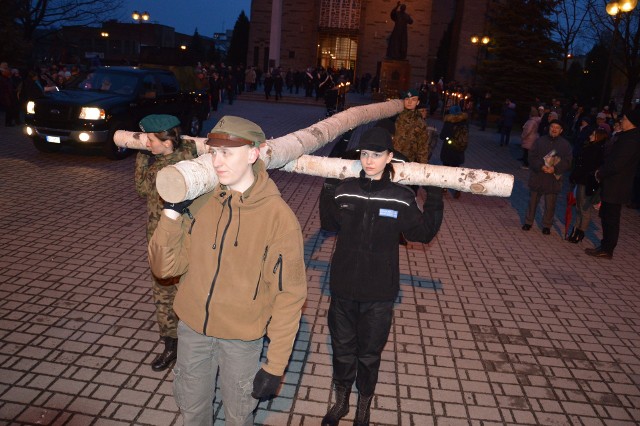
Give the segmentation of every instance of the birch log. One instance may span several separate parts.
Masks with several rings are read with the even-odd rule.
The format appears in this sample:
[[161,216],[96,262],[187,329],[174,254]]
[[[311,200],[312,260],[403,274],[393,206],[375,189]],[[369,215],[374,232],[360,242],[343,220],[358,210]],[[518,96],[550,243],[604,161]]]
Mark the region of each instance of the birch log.
[[[394,171],[393,181],[407,185],[425,185],[458,190],[475,194],[505,197],[511,196],[514,180],[513,175],[482,170],[457,167],[452,167],[414,163],[393,163]],[[315,176],[342,179],[359,176],[362,169],[360,161],[356,160],[347,160],[304,155],[284,166],[281,170]]]
[[[403,110],[403,102],[399,100],[391,100],[386,102],[354,107],[334,115],[311,126],[275,139],[268,140],[260,148],[260,157],[269,169],[280,168],[284,170],[325,177],[336,177],[341,178],[358,175],[361,169],[359,161],[352,161],[306,155],[315,151],[347,131],[360,125],[395,115]],[[424,165],[416,163],[406,163],[396,166],[396,180],[404,184],[429,185],[486,195],[509,196],[513,186],[513,176],[481,170]],[[178,202],[196,197],[213,189],[218,181],[213,168],[212,159],[205,138],[188,138],[195,142],[200,157],[163,168],[157,175],[156,184],[159,194],[168,202]],[[146,149],[146,133],[117,131],[113,141],[119,146],[134,149]],[[436,137],[434,132],[430,132],[429,137]]]
[[[512,175],[476,169],[450,167],[412,163],[394,163],[394,181],[408,185],[428,185],[485,195],[507,197],[511,195],[514,179]],[[164,168],[157,174],[156,185],[161,197],[171,203],[195,198],[214,189],[218,181],[213,165],[211,154],[205,154],[195,159],[184,161]],[[360,161],[304,155],[299,158],[286,164],[281,170],[322,177],[328,177],[341,179],[359,176],[361,169]]]
[[[260,156],[268,168],[278,168],[305,154],[310,154],[335,139],[342,134],[363,124],[393,116],[402,111],[404,107],[401,100],[391,100],[385,102],[353,107],[325,119],[309,127],[293,132],[281,137],[267,140],[264,146],[260,148],[261,154]],[[141,132],[116,131],[114,137],[115,144],[121,147],[142,150],[146,149],[147,135]],[[199,155],[209,152],[209,148],[206,144],[206,138],[190,137],[183,137],[183,139],[190,139],[195,142]]]
[[[114,135],[114,143],[120,147],[138,150],[145,150],[147,149],[146,145],[148,140],[147,133],[118,130]],[[202,155],[209,152],[209,147],[206,143],[206,138],[193,137],[187,136],[182,136],[181,140],[190,140],[194,142],[196,146],[198,156]]]

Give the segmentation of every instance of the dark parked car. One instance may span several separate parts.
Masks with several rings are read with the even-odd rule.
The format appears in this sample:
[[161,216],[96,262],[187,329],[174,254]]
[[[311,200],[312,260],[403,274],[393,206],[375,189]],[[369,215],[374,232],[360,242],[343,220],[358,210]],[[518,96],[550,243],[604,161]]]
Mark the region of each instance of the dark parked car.
[[145,116],[151,114],[169,114],[177,116],[181,120],[183,133],[193,136],[198,136],[209,111],[207,92],[182,91],[173,72],[164,69],[127,67],[101,67],[90,73],[75,86],[51,93],[45,97],[28,102],[25,131],[32,139],[36,148],[43,152],[55,152],[64,144],[101,145],[106,155],[112,159],[121,159],[127,155],[127,150],[116,146],[113,141],[113,135],[116,130],[139,131],[138,122]]

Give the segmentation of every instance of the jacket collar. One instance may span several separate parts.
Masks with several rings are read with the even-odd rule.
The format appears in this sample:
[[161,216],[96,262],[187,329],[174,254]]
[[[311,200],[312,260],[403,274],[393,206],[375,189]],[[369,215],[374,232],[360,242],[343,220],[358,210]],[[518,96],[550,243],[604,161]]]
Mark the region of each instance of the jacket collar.
[[361,189],[367,192],[376,192],[381,190],[386,187],[391,180],[389,172],[386,169],[383,173],[380,180],[374,180],[367,178],[363,169],[360,173],[359,184]]

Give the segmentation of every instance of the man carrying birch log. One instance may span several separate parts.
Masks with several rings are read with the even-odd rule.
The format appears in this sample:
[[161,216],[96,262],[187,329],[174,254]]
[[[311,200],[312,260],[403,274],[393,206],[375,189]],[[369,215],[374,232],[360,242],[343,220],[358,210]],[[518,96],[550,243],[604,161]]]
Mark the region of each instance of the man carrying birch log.
[[[212,425],[217,374],[227,425],[253,425],[253,412],[259,400],[276,394],[292,351],[307,291],[302,232],[296,216],[282,198],[275,184],[268,175],[257,148],[266,140],[262,129],[254,123],[239,117],[224,116],[208,135],[206,143],[210,148],[209,160],[218,180],[213,190],[194,199],[178,203],[166,203],[161,219],[149,245],[150,266],[156,277],[182,276],[173,307],[180,319],[178,326],[179,347],[173,387],[176,400],[186,425]],[[270,338],[265,363],[258,368],[265,334]]]

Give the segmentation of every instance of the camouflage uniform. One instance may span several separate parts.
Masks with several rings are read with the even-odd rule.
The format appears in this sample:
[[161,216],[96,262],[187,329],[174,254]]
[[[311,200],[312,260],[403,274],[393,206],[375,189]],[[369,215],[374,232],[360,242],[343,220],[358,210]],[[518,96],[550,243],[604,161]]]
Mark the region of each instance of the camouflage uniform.
[[427,164],[429,157],[429,135],[425,121],[417,110],[410,110],[404,109],[398,116],[395,124],[394,149],[404,155],[411,162]]
[[[140,152],[136,156],[135,177],[136,190],[141,197],[146,197],[148,214],[147,227],[147,240],[150,240],[156,228],[161,216],[164,202],[157,192],[156,185],[156,178],[158,171],[165,167],[183,160],[195,158],[197,154],[195,144],[188,140],[183,140],[181,146],[171,154],[155,156]],[[177,338],[177,327],[178,319],[173,309],[173,301],[178,288],[174,285],[178,279],[172,278],[160,280],[152,276],[154,301],[156,308],[157,321],[160,329],[160,336]]]

